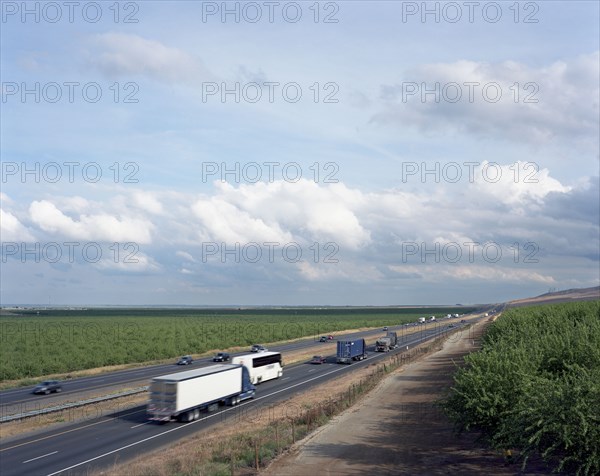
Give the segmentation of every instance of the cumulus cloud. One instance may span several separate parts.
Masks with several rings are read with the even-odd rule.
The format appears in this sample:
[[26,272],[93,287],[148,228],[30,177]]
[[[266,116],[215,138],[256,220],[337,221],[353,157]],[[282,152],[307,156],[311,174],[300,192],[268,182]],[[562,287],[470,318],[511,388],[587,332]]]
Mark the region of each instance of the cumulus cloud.
[[72,239],[124,242],[130,241],[145,244],[152,242],[152,231],[154,227],[149,220],[127,217],[119,217],[105,213],[80,215],[78,220],[72,218],[57,208],[55,204],[47,200],[33,201],[29,208],[29,214],[32,221],[44,231],[59,235]]
[[425,64],[406,72],[399,83],[382,85],[383,109],[372,118],[373,122],[383,124],[397,124],[413,126],[429,133],[444,131],[449,132],[460,132],[481,136],[540,143],[559,137],[565,139],[578,138],[597,145],[599,83],[599,52],[589,54],[556,62],[544,67],[535,68],[515,61],[491,63],[463,60],[452,63]]
[[361,247],[370,241],[369,233],[360,223],[356,211],[364,202],[364,196],[360,191],[351,189],[340,183],[323,186],[305,179],[293,183],[282,180],[269,183],[261,182],[249,185],[241,185],[237,188],[227,183],[215,182],[217,189],[216,197],[224,203],[232,204],[231,213],[234,209],[238,215],[259,217],[260,223],[269,226],[274,232],[275,241],[289,241],[295,236],[303,236],[305,240],[320,241],[334,241],[343,246],[354,249]]
[[30,242],[35,240],[32,234],[19,220],[16,216],[11,213],[0,208],[0,235],[2,242]]

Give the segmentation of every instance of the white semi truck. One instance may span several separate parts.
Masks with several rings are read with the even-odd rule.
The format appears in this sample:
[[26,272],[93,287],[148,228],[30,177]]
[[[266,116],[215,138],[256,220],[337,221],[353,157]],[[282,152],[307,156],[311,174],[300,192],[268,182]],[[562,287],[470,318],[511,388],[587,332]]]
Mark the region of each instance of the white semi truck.
[[255,397],[255,386],[251,383],[248,370],[245,366],[232,364],[220,364],[198,369],[170,374],[153,378],[150,385],[150,400],[147,408],[148,418],[153,421],[166,422],[175,419],[186,422],[197,420],[200,416],[200,412],[214,410],[220,404],[235,405],[244,400]]

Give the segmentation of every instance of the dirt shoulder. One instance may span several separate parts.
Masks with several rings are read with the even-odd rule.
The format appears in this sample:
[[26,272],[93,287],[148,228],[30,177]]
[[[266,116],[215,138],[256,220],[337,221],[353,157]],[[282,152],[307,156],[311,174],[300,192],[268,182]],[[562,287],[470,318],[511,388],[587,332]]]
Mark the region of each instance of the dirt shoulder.
[[[474,434],[457,437],[453,432],[453,425],[435,404],[451,385],[456,362],[461,362],[464,355],[475,349],[473,333],[447,340],[442,349],[394,372],[363,400],[293,447],[288,454],[278,459],[260,474],[267,476],[304,476],[308,474],[333,475],[375,474],[382,475],[442,474],[481,475],[548,474],[548,470],[539,465],[525,473],[519,473],[519,465],[506,465],[503,456],[476,443]],[[486,322],[475,325],[475,331],[480,331]]]

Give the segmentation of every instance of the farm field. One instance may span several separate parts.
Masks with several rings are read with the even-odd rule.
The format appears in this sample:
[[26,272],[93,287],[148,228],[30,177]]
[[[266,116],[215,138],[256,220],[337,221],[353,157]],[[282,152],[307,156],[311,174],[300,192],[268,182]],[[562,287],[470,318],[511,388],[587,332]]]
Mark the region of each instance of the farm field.
[[337,332],[350,329],[397,325],[416,320],[419,316],[440,315],[456,312],[467,313],[474,309],[465,307],[399,308],[387,307],[383,308],[322,308],[214,309],[131,309],[43,310],[19,310],[0,317],[0,340],[3,349],[0,359],[0,381],[14,380],[114,365],[146,362],[189,354],[196,354],[258,343],[268,343]]
[[558,471],[581,475],[600,474],[600,301],[547,305],[507,310],[490,328],[483,338],[482,350],[465,357],[466,366],[456,372],[454,389],[446,403],[447,411],[461,430],[475,430],[481,432],[492,447],[501,450],[511,450],[519,461],[526,464],[529,456],[542,456]]

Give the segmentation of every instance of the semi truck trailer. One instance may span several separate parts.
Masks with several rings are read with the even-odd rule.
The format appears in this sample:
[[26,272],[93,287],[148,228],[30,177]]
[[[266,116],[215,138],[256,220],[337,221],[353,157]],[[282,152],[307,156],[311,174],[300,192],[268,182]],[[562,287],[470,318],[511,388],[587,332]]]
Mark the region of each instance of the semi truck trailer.
[[220,404],[235,405],[244,400],[255,397],[255,386],[251,383],[248,370],[245,366],[233,364],[221,364],[208,367],[165,375],[153,378],[150,384],[150,398],[147,409],[149,421],[167,422],[173,419],[186,422],[194,421],[200,417],[200,412],[214,410]]
[[362,360],[367,357],[365,339],[355,339],[357,340],[343,341],[337,341],[337,363],[342,363],[349,364],[353,361]]
[[375,350],[378,352],[389,352],[391,349],[391,340],[389,337],[385,336],[380,338],[376,341]]
[[391,349],[395,349],[397,347],[398,343],[397,333],[394,331],[389,331],[386,337],[390,339],[390,347]]
[[376,341],[375,348],[376,352],[388,352],[393,349],[397,348],[397,332],[389,331],[386,336],[380,338]]

